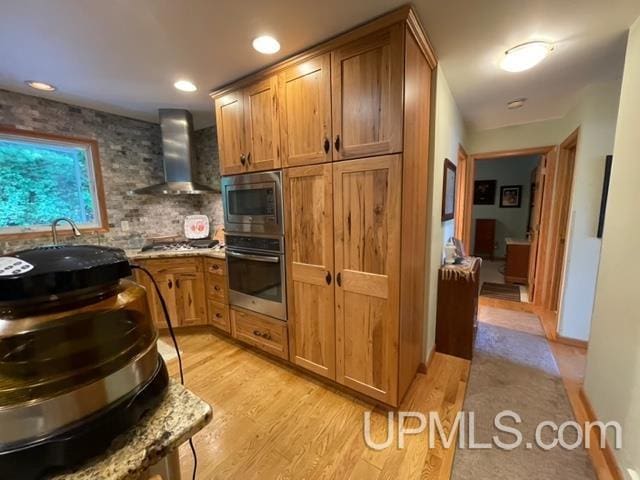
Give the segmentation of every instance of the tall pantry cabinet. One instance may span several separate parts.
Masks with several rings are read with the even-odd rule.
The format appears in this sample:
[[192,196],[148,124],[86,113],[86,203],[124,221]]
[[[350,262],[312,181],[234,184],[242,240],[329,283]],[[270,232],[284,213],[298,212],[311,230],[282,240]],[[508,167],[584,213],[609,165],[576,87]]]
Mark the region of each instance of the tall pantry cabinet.
[[[299,366],[387,404],[398,406],[424,359],[422,348],[426,268],[427,188],[432,72],[437,62],[413,9],[404,7],[213,93],[216,106],[222,174],[246,172],[240,155],[248,156],[246,120],[236,121],[234,115],[247,107],[226,109],[256,85],[269,79],[269,85],[277,84],[273,102],[279,132],[268,130],[277,158],[284,170],[285,220],[287,275],[289,360]],[[235,132],[244,123],[243,133]]]

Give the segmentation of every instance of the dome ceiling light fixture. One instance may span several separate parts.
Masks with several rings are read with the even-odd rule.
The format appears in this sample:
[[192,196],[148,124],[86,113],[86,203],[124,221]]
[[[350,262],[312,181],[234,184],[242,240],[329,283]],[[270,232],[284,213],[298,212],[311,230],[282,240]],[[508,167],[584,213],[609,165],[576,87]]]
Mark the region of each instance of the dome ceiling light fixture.
[[507,104],[507,108],[511,110],[519,109],[519,108],[523,107],[525,103],[528,100],[525,98],[519,98],[508,102]]
[[535,66],[544,60],[554,48],[551,43],[540,41],[533,41],[518,45],[506,51],[500,63],[500,67],[504,70],[510,72],[521,72],[529,69]]

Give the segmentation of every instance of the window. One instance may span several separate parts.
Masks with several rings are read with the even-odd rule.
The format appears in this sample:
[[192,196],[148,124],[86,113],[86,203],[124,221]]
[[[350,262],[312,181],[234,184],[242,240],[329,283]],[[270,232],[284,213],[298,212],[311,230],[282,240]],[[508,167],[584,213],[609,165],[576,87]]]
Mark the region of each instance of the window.
[[[99,164],[97,142],[59,136],[12,129],[0,129],[0,235],[36,236],[48,233],[53,220],[60,217],[69,217],[82,229],[106,231],[107,221]],[[61,230],[68,227],[64,224],[60,224]]]

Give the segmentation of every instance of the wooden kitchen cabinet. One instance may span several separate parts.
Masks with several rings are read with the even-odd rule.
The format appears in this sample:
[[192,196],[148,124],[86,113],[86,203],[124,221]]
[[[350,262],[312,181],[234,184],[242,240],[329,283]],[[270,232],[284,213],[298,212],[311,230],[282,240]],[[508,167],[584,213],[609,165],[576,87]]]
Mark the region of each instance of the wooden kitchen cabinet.
[[[151,273],[157,283],[165,302],[173,326],[207,325],[207,312],[205,282],[205,277],[202,258],[196,257],[176,257],[170,258],[140,260],[136,261]],[[146,288],[151,312],[154,321],[158,328],[167,328],[162,306],[152,283],[143,272],[136,271],[135,276],[136,280]]]
[[332,51],[332,96],[333,106],[334,160],[363,157],[400,152],[403,144],[403,73],[404,63],[403,40],[404,30],[403,25],[397,24],[368,36],[351,42]]
[[282,157],[282,167],[307,165],[332,161],[331,104],[331,79],[330,72],[331,58],[329,52],[288,68],[279,74],[279,91]]
[[284,359],[288,359],[288,346],[287,323],[279,320],[273,319],[264,315],[239,308],[233,307],[231,310],[231,322],[232,336],[237,339],[254,346],[271,354]]
[[334,193],[336,293],[336,335],[337,381],[369,396],[394,405],[397,400],[400,262],[400,233],[402,174],[402,159],[400,154],[334,164]]
[[217,131],[219,153],[220,171],[222,175],[229,175],[241,173],[245,170],[246,158],[246,149],[244,131],[244,111],[243,107],[244,101],[242,90],[237,90],[215,100],[216,127]]
[[[437,61],[412,7],[405,6],[211,93],[217,104],[228,95],[252,88],[255,94],[270,96],[274,75],[279,79],[277,88],[280,156],[284,182],[288,322],[230,310],[232,336],[386,404],[398,406],[424,362],[423,350],[425,267],[427,243],[428,161],[430,146],[431,79]],[[265,122],[260,131],[271,132],[272,125]],[[266,101],[252,100],[267,112]],[[243,95],[243,110],[247,112],[248,95]],[[285,354],[285,336],[289,351]],[[219,132],[219,143],[225,140]]]
[[272,76],[247,87],[243,90],[244,100],[244,119],[245,125],[244,130],[246,149],[246,172],[276,169],[280,167],[280,130],[277,94],[277,88],[278,84],[276,76]]
[[328,378],[335,379],[335,340],[333,248],[333,205],[332,164],[323,164],[285,169],[286,249],[287,268],[288,318],[290,341],[290,358],[293,363]]
[[216,121],[220,160],[220,171],[222,175],[229,175],[255,171],[270,170],[280,167],[280,129],[277,94],[278,82],[276,76],[272,76],[219,98],[215,100]]

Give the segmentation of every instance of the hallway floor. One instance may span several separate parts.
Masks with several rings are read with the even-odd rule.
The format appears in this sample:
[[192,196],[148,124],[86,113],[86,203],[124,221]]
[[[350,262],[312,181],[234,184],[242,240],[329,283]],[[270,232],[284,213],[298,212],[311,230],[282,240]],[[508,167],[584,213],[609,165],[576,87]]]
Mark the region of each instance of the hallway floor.
[[[501,284],[505,284],[504,276],[505,266],[505,260],[495,260],[483,259],[480,278],[481,284],[487,282]],[[529,303],[528,286],[524,285],[518,285],[520,290],[520,301],[524,303]]]

